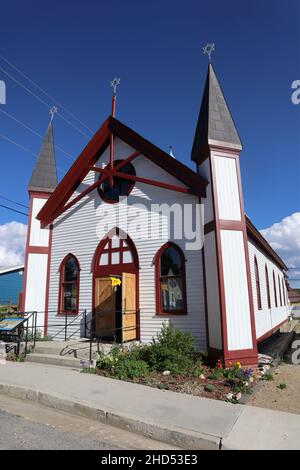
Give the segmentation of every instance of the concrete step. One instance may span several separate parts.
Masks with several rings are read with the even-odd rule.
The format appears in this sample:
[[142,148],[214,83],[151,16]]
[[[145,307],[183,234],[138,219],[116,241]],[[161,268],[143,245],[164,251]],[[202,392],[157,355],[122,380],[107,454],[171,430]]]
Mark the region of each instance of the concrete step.
[[40,363],[49,365],[56,365],[66,367],[79,368],[81,367],[80,363],[80,359],[77,359],[73,357],[67,356],[62,356],[54,354],[48,354],[33,352],[35,353],[31,353],[26,356],[26,361],[31,362]]

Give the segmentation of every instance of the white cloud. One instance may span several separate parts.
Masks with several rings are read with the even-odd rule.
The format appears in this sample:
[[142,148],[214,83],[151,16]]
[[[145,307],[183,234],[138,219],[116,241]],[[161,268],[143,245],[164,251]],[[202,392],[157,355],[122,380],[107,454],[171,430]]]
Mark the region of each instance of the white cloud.
[[8,267],[23,264],[24,260],[24,254],[26,241],[27,225],[14,221],[0,226],[0,267]]
[[[289,268],[298,268],[299,272],[300,262],[300,212],[297,212],[283,219],[281,222],[273,224],[272,226],[261,231],[262,235],[266,238],[271,245],[278,253],[286,263]],[[293,275],[297,272],[295,269]]]

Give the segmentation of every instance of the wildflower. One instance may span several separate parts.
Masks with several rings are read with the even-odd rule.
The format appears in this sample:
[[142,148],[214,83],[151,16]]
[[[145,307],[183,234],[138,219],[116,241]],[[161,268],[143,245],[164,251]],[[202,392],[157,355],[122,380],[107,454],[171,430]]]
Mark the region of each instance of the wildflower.
[[235,397],[235,398],[238,402],[240,400],[242,396],[240,392],[238,392]]
[[236,362],[236,366],[239,368],[241,368],[241,364],[238,360],[238,362]]

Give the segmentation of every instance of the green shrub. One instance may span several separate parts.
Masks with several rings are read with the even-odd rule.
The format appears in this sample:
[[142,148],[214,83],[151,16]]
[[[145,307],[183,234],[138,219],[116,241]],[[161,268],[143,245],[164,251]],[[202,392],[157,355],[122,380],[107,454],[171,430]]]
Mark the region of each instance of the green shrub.
[[196,353],[195,338],[189,333],[174,329],[172,324],[168,325],[164,324],[161,331],[156,338],[153,338],[151,343],[139,349],[139,357],[147,363],[151,369],[160,372],[168,369],[171,373],[178,374],[186,372],[194,366]]
[[134,379],[144,377],[148,375],[149,371],[149,367],[145,361],[141,360],[134,359],[130,357],[123,357],[117,364],[114,369],[114,377],[121,379],[125,379],[129,378]]
[[114,346],[108,354],[101,353],[97,362],[97,366],[98,368],[106,370],[113,376],[120,379],[125,379],[129,378],[133,379],[137,378],[144,377],[149,374],[149,368],[145,361],[142,360],[138,357],[137,348],[132,349],[132,351],[122,350],[119,346]]

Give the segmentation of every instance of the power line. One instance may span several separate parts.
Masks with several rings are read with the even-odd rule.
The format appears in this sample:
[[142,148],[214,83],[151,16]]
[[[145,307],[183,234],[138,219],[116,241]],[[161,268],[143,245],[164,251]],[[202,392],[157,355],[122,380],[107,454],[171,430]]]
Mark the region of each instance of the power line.
[[25,216],[28,217],[28,213],[25,213],[16,209],[14,209],[5,205],[0,204],[0,207],[4,208],[13,212],[15,212]]
[[[48,111],[50,107],[50,105],[46,102],[24,85],[20,82],[4,69],[0,66],[0,70],[4,73],[16,83],[25,90],[38,100],[40,103],[47,107]],[[72,127],[78,131],[78,132],[84,136],[89,139],[91,137],[82,131],[76,126],[71,123],[59,113],[57,113],[60,118],[62,118],[66,122]]]
[[0,195],[0,199],[2,199],[8,202],[10,202],[19,206],[23,207],[27,209],[29,209],[29,207],[21,203],[15,202],[17,201],[12,200]]
[[70,111],[53,97],[53,96],[48,93],[40,86],[34,81],[30,78],[18,68],[4,57],[4,56],[0,54],[0,58],[3,60],[20,74],[32,84],[42,92],[59,106],[63,109],[71,116],[76,120],[84,127],[92,133],[94,132],[77,117]]
[[[44,137],[33,129],[25,124],[25,123],[16,118],[7,112],[0,108],[0,111],[5,115],[15,121],[29,131],[43,140],[44,140]],[[55,145],[55,147],[67,156],[71,158],[74,162],[74,159],[72,155],[57,145]]]
[[[34,153],[30,150],[13,140],[3,134],[0,134],[0,138],[2,138],[7,141],[33,156],[37,159],[38,157],[38,155]],[[66,170],[59,167],[56,168],[63,174],[67,173],[66,172]]]

